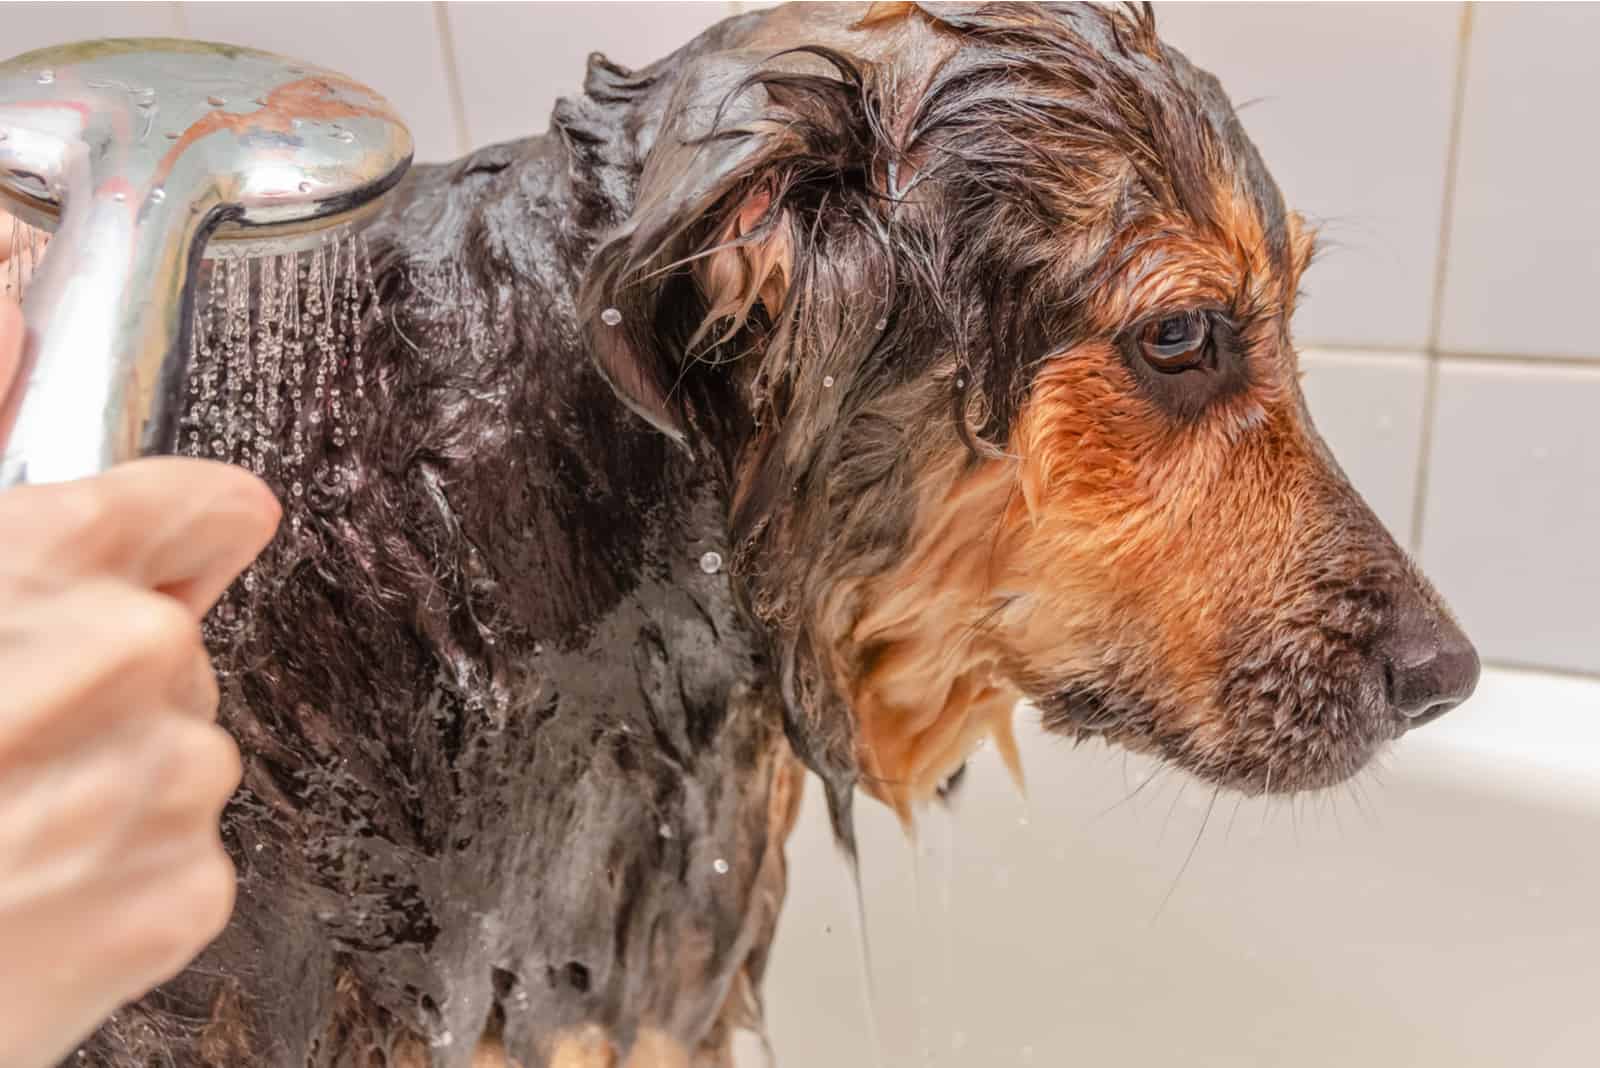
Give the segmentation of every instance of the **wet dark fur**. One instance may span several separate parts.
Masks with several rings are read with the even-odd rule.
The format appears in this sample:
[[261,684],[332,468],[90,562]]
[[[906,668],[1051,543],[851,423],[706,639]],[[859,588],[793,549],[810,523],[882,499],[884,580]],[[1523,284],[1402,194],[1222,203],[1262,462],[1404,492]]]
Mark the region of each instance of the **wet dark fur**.
[[[898,72],[823,44],[776,58],[770,45],[729,51],[760,32],[767,14],[732,19],[637,75],[596,60],[582,95],[558,104],[550,134],[415,171],[371,233],[380,296],[365,350],[368,381],[353,446],[312,439],[342,478],[307,489],[304,542],[281,538],[262,566],[250,635],[226,655],[225,720],[246,753],[246,779],[224,827],[241,879],[231,928],[185,975],[115,1018],[84,1050],[92,1064],[376,1066],[419,1039],[440,1065],[463,1066],[486,1027],[528,1068],[545,1063],[555,1036],[593,1022],[625,1052],[644,1026],[710,1052],[721,1039],[729,990],[761,977],[784,882],[769,798],[791,746],[827,783],[842,832],[858,770],[849,705],[816,624],[841,581],[880,574],[904,553],[915,519],[917,480],[935,457],[992,458],[1005,450],[1041,360],[1077,340],[1129,327],[1097,302],[1104,281],[1137,255],[1133,222],[1166,211],[1212,226],[1219,135],[1244,195],[1260,208],[1272,263],[1291,256],[1280,198],[1213,81],[1159,45],[1147,14],[952,5],[927,40],[964,42],[947,62],[912,52]],[[710,324],[691,261],[713,249],[730,215],[757,193],[771,198],[754,245],[782,229],[795,250],[787,301]],[[1083,165],[1039,155],[1044,143],[1081,145]],[[1115,187],[1110,216],[1073,209]],[[714,549],[733,571],[706,575],[698,560]],[[1267,694],[1272,687],[1241,675],[1228,685]],[[1094,171],[1100,159],[1125,161],[1127,174]]]

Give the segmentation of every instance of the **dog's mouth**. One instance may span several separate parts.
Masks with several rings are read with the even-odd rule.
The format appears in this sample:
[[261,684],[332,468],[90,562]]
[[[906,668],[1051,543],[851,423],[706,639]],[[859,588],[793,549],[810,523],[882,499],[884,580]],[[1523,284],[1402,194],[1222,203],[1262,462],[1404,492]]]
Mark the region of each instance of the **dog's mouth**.
[[1167,707],[1157,700],[1088,683],[1070,683],[1037,700],[1046,730],[1077,740],[1097,738],[1130,751],[1155,756],[1210,783],[1248,795],[1293,793],[1335,786],[1355,776],[1404,731],[1369,680],[1330,680],[1329,690],[1314,707],[1291,702],[1275,707],[1261,699],[1200,709]]

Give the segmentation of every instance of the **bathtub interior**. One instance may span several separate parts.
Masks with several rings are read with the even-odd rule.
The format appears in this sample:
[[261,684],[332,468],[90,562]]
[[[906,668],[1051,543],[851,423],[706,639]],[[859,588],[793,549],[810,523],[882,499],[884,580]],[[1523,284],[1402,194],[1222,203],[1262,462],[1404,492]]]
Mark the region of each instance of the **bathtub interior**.
[[[861,805],[862,872],[884,1065],[1328,1066],[1575,1066],[1595,1063],[1600,1027],[1593,1000],[1600,989],[1600,775],[1600,681],[1491,669],[1469,704],[1408,738],[1351,788],[1293,800],[1241,801],[1141,759],[1045,737],[1024,714],[1028,799],[1021,800],[992,752],[978,754],[952,820],[948,879],[939,822],[925,825],[914,851],[892,817],[878,806]],[[813,788],[789,849],[792,884],[766,988],[767,1017],[780,1066],[874,1066],[852,926],[852,892]]]

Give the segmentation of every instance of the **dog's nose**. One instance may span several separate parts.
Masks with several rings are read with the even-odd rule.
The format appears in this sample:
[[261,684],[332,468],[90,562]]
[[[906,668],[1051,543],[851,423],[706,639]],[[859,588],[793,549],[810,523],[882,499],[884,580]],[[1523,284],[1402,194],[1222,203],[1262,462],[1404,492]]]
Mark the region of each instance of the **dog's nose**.
[[1481,670],[1477,652],[1462,630],[1441,611],[1426,603],[1419,593],[1408,591],[1401,599],[1394,626],[1382,648],[1390,704],[1404,720],[1408,730],[1434,720],[1462,702],[1474,691]]

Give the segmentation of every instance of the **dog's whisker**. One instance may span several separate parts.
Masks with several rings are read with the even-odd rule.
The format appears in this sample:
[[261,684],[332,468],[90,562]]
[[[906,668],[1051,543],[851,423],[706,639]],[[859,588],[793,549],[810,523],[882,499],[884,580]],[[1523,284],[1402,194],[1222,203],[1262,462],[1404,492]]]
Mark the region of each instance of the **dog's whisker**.
[[1209,802],[1204,812],[1200,826],[1186,854],[1183,862],[1163,897],[1151,921],[1153,925],[1160,917],[1175,893],[1177,888],[1193,859],[1209,823],[1210,818],[1221,789],[1220,786],[1214,788]]

